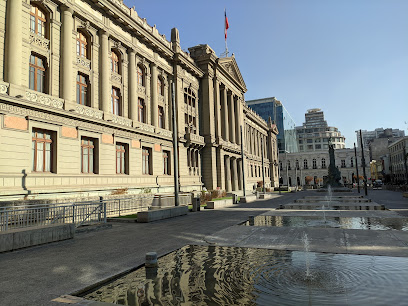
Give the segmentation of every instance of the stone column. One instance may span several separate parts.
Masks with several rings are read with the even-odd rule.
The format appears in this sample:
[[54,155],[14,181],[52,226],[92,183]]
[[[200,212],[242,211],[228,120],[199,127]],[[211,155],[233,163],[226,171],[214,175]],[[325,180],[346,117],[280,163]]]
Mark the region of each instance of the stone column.
[[[23,49],[22,34],[23,15],[22,6],[22,1],[20,0],[16,1],[10,0],[7,3],[7,15],[6,19],[7,23],[6,40],[6,45],[5,43],[6,51],[6,56],[5,60],[6,70],[6,78],[7,82],[20,86],[21,86],[22,64],[22,47]],[[28,70],[28,62],[27,65]]]
[[231,143],[235,143],[235,127],[236,121],[235,114],[234,99],[234,95],[231,93],[228,94],[229,106],[229,121],[230,141]]
[[156,64],[152,62],[150,65],[151,75],[151,87],[150,85],[151,91],[151,124],[156,127],[158,127],[158,104],[157,83],[158,77],[157,72],[157,68]]
[[220,85],[215,76],[214,81],[214,94],[215,114],[215,121],[216,125],[215,136],[217,137],[221,137],[221,123],[220,104]]
[[62,31],[61,35],[62,49],[61,86],[61,98],[69,101],[73,101],[73,84],[74,80],[73,75],[73,39],[72,35],[73,27],[73,16],[72,18],[73,11],[70,7],[62,6]]
[[243,190],[243,178],[244,180],[242,173],[242,159],[238,159],[237,161],[237,165],[238,181],[238,188],[239,190]]
[[224,169],[225,163],[223,163],[224,157],[223,153],[222,155],[222,151],[219,147],[217,148],[216,149],[216,155],[217,153],[216,159],[217,179],[217,187],[220,187],[221,191],[225,189],[225,167]]
[[236,117],[235,126],[236,142],[237,144],[241,144],[240,126],[243,124],[242,119],[242,114],[241,103],[239,98],[237,98],[235,104],[236,105],[235,109]]
[[225,87],[222,90],[222,94],[223,112],[223,117],[224,133],[223,138],[225,141],[229,141],[229,127],[228,112],[227,93],[227,91]]
[[100,32],[100,93],[100,106],[104,114],[106,120],[107,114],[112,111],[110,106],[111,102],[110,70],[109,55],[109,48],[108,33],[102,29]]
[[237,164],[237,160],[238,159],[234,158],[232,160],[232,173],[233,179],[232,181],[233,185],[232,189],[235,191],[239,190],[238,189],[238,181]]
[[135,50],[131,49],[128,50],[129,60],[129,66],[128,70],[129,74],[129,102],[128,100],[129,106],[129,118],[137,122],[138,108],[137,83],[136,66],[136,55]]
[[230,192],[232,190],[231,187],[231,171],[230,162],[230,158],[229,156],[225,156],[225,187],[227,192]]

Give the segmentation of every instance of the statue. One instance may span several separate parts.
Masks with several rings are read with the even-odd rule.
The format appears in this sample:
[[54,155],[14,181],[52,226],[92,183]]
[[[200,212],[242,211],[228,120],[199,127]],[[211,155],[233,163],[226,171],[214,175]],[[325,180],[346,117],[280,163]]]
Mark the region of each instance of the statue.
[[335,165],[334,146],[331,141],[331,138],[329,138],[329,150],[330,164],[328,170],[328,175],[324,183],[324,188],[327,188],[328,186],[329,185],[333,187],[338,187],[343,185],[340,182],[341,178],[341,174],[339,170]]

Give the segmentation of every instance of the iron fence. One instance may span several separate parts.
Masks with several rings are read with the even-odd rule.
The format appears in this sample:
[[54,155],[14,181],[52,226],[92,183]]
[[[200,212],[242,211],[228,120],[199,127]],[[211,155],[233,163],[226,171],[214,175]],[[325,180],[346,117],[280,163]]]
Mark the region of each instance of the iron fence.
[[[148,210],[152,205],[154,199],[154,195],[149,196],[119,199],[112,199],[106,200],[77,202],[53,204],[39,204],[24,206],[20,206],[0,207],[0,231],[6,231],[12,229],[63,223],[73,223],[77,227],[97,223],[106,222],[108,217],[115,217],[123,215],[135,214],[141,211]],[[191,194],[182,194],[180,196],[182,204],[191,204]],[[167,196],[160,196],[163,198],[174,197],[171,195]]]

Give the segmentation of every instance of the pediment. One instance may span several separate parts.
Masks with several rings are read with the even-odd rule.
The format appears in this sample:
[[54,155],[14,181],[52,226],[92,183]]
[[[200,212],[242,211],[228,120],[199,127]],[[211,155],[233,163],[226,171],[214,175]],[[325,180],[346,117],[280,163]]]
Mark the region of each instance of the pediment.
[[237,82],[241,86],[245,93],[247,90],[246,85],[241,74],[237,64],[234,56],[231,57],[219,58],[219,65],[227,72],[229,76]]

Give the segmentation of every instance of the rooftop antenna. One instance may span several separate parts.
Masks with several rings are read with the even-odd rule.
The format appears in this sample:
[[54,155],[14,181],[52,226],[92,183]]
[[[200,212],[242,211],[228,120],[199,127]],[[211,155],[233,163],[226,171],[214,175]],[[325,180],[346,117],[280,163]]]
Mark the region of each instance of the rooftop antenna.
[[228,57],[229,53],[227,43],[227,31],[229,27],[228,19],[226,14],[226,10],[224,7],[224,14],[225,18],[224,27],[225,43],[225,52],[224,52],[219,56],[224,57]]

